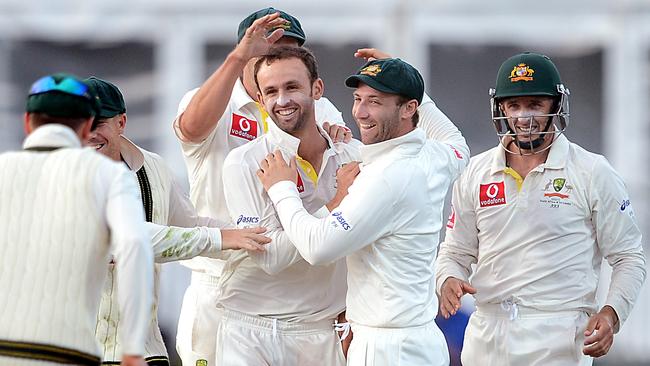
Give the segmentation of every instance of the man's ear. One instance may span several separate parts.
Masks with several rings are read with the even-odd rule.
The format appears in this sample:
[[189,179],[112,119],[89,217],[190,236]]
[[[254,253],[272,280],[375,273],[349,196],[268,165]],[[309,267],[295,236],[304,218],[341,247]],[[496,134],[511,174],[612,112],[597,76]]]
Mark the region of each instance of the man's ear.
[[79,128],[77,132],[82,142],[83,143],[84,143],[90,139],[91,132],[93,123],[95,117],[89,117]]
[[25,114],[24,112],[24,131],[26,135],[28,135],[32,133],[33,129],[30,122],[30,114],[26,112]]
[[264,103],[264,99],[262,95],[259,91],[258,89],[257,94],[257,99],[258,103],[260,103],[263,107]]
[[120,113],[120,117],[117,122],[118,122],[118,127],[120,135],[121,134],[123,134],[126,127],[127,120],[127,116],[126,113],[122,113],[121,115]]
[[411,120],[413,115],[417,112],[418,104],[417,100],[413,99],[403,104],[403,105],[401,118]]
[[312,96],[314,100],[317,100],[321,98],[324,93],[324,83],[322,79],[318,77],[312,84]]

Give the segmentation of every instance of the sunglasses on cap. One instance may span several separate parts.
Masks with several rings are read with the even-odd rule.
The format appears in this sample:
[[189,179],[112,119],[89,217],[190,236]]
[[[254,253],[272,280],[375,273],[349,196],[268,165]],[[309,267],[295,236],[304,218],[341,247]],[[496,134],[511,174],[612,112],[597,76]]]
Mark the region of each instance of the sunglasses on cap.
[[67,77],[63,78],[58,82],[51,76],[46,76],[33,83],[29,92],[29,96],[48,92],[57,91],[77,96],[84,97],[90,100],[94,100],[90,94],[89,89],[87,85],[77,80]]

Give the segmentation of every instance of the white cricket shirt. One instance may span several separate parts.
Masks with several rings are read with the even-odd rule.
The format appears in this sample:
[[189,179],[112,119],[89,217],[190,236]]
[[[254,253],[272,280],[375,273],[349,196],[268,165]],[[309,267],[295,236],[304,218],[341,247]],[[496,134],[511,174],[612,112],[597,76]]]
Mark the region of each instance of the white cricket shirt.
[[[448,223],[445,241],[442,245],[438,262],[437,289],[450,276],[469,281],[477,290],[475,297],[478,305],[508,301],[545,311],[581,310],[593,313],[598,310],[595,298],[602,256],[613,266],[612,280],[606,303],[615,309],[622,324],[629,314],[645,277],[645,261],[641,244],[641,236],[624,183],[604,157],[587,151],[560,135],[552,146],[546,162],[533,169],[523,180],[515,171],[507,167],[504,149],[498,146],[471,159],[471,163],[454,186],[452,203],[454,208]],[[472,276],[470,267],[474,262],[477,266]]]
[[[361,148],[362,160],[361,171],[338,208],[328,216],[320,219],[313,216],[303,206],[295,186],[286,181],[274,185],[269,191],[285,231],[302,256],[312,264],[326,264],[347,256],[348,275],[347,318],[354,324],[376,327],[408,327],[422,325],[433,320],[437,312],[434,278],[434,267],[442,221],[444,201],[451,184],[465,166],[469,157],[469,150],[463,137],[453,124],[446,117],[435,120],[430,129],[439,140],[427,140],[424,130],[418,128],[400,137]],[[432,102],[427,108],[436,108]]]
[[[250,143],[231,152],[225,160],[223,175],[226,201],[232,218],[240,228],[260,225],[269,229],[265,234],[274,240],[265,246],[266,252],[256,253],[242,251],[230,257],[225,267],[221,283],[221,304],[226,308],[254,315],[265,316],[287,321],[300,321],[311,322],[334,318],[345,309],[346,275],[345,262],[341,260],[323,265],[313,266],[303,260],[282,229],[272,203],[256,175],[260,161],[279,148],[287,161],[297,153],[300,140],[282,131],[273,124],[269,124],[269,133]],[[333,144],[328,135],[321,129],[321,134],[330,147],[324,152],[321,168],[316,169],[305,161],[298,159],[299,178],[297,185],[301,202],[312,213],[319,212],[329,213],[324,206],[334,197],[336,190],[336,171],[342,164],[359,159],[358,142]]]
[[[213,218],[220,221],[229,222],[230,218],[225,202],[222,174],[225,158],[231,150],[257,138],[266,133],[269,127],[273,123],[261,106],[248,95],[239,78],[235,84],[227,107],[216,126],[206,139],[199,143],[184,142],[181,138],[182,134],[179,129],[179,120],[198,88],[187,92],[179,104],[178,115],[174,123],[174,130],[179,139],[187,167],[190,186],[190,197],[196,208],[199,215]],[[326,121],[337,124],[344,125],[341,114],[331,102],[325,98],[320,98],[315,104],[315,116],[320,125]],[[196,271],[205,272],[218,276],[223,265],[219,260],[204,258],[196,258],[182,263]]]

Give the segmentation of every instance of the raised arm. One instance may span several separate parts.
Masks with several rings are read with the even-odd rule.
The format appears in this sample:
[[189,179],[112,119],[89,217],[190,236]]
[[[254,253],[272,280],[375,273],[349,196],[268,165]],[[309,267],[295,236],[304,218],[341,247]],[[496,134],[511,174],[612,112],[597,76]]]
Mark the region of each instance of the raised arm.
[[280,13],[274,13],[256,20],[247,30],[245,35],[241,41],[227,57],[223,64],[214,72],[194,95],[183,113],[178,116],[178,127],[181,139],[187,142],[198,143],[206,139],[217,123],[227,107],[235,82],[241,75],[245,66],[251,58],[264,54],[272,44],[282,37],[284,31],[280,28],[268,35],[268,31],[283,24],[287,21],[279,17]]

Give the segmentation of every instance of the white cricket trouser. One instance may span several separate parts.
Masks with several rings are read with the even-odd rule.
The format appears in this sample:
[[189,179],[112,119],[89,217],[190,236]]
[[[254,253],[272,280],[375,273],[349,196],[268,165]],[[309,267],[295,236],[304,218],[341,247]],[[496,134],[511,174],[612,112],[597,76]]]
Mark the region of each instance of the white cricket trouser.
[[250,315],[230,310],[223,310],[217,337],[216,357],[218,366],[262,365],[281,366],[341,366],[345,365],[345,359],[338,336],[333,327],[334,319],[309,323],[304,322],[298,323],[280,321],[275,319]]
[[446,340],[434,320],[424,325],[404,328],[386,328],[368,327],[353,323],[351,325],[353,337],[348,353],[347,366],[353,366],[420,366],[424,365],[431,366],[449,366],[449,355]]
[[522,365],[533,366],[568,366],[572,365],[587,366],[592,365],[592,358],[582,355],[584,335],[589,315],[581,311],[548,312],[520,306],[507,301],[500,304],[487,304],[478,306],[476,312],[472,314],[466,330],[461,358],[464,366],[518,366]]
[[218,287],[219,277],[193,271],[191,281],[185,293],[179,318],[176,341],[176,348],[183,365],[189,365],[216,366],[215,355],[216,334],[219,322],[220,313],[216,306],[220,292]]

